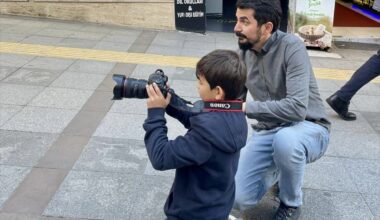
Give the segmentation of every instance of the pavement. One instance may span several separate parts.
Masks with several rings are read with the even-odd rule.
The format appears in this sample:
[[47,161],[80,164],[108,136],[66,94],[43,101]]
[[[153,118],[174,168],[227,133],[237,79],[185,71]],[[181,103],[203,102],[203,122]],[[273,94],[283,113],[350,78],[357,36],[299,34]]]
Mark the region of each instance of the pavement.
[[[142,124],[146,116],[145,99],[125,99],[121,101],[112,101],[112,74],[124,74],[130,77],[145,79],[159,67],[168,75],[171,87],[181,96],[191,100],[198,100],[195,81],[194,65],[200,57],[217,48],[236,49],[236,39],[232,33],[209,32],[205,35],[193,33],[139,29],[74,22],[8,16],[0,15],[0,220],[22,220],[115,219],[148,220],[164,219],[163,206],[174,176],[174,171],[159,172],[153,169],[148,160],[143,141],[144,133]],[[332,126],[331,140],[327,153],[319,160],[307,166],[303,186],[304,202],[301,220],[380,219],[380,106],[380,81],[378,77],[371,83],[362,88],[352,100],[351,109],[359,116],[355,122],[342,121],[325,103]],[[354,71],[372,55],[380,46],[352,48],[340,45],[332,47],[329,53],[321,51],[308,50],[316,74],[322,98],[326,98],[342,86]],[[278,203],[271,195],[267,195],[257,208],[246,213],[248,219],[270,219]],[[169,138],[173,138],[186,132],[182,125],[168,117]]]

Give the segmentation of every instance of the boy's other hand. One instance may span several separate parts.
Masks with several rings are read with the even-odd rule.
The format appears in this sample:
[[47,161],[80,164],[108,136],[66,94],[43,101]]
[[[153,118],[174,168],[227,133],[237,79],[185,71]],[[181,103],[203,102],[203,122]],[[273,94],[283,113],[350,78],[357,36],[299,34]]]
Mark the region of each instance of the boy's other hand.
[[246,102],[243,102],[242,105],[242,111],[245,112],[246,108]]
[[147,108],[166,108],[170,101],[171,95],[170,93],[167,93],[167,97],[165,98],[156,83],[154,83],[150,85],[146,85],[146,90],[148,95],[147,104]]

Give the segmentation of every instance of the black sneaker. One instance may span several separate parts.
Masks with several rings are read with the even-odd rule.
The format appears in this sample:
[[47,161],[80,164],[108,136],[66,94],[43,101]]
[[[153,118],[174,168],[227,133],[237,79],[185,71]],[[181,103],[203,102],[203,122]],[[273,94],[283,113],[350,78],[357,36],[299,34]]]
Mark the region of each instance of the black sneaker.
[[276,212],[274,217],[273,220],[294,220],[298,219],[301,213],[301,207],[290,207],[281,202],[279,207]]

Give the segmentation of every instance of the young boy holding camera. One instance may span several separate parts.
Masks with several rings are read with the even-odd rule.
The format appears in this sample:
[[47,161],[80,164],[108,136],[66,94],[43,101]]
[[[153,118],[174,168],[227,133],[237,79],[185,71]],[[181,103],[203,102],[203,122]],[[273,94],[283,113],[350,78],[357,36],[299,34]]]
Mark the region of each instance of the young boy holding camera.
[[[147,92],[149,97],[147,101],[148,115],[143,126],[146,132],[145,137],[145,143],[150,161],[155,169],[160,170],[176,169],[175,179],[165,205],[164,210],[168,220],[181,219],[223,220],[227,219],[234,203],[235,187],[234,177],[236,172],[241,148],[245,145],[247,137],[247,125],[245,115],[242,111],[242,101],[237,99],[243,92],[246,79],[246,67],[235,52],[227,50],[216,50],[204,56],[196,65],[197,88],[200,96],[204,103],[203,111],[199,113],[176,109],[170,104],[172,96],[169,92],[165,99],[157,84],[147,85]],[[176,118],[188,129],[187,134],[168,141],[165,115],[165,111],[170,115]]]

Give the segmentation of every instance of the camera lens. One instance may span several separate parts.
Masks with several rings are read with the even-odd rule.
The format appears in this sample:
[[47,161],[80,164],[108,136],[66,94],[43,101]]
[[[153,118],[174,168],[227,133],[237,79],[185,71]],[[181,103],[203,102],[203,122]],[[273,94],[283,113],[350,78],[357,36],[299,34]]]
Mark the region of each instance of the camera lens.
[[141,99],[148,98],[148,93],[147,95],[146,88],[147,80],[130,78],[128,78],[125,80],[124,87],[124,97],[127,98],[137,98]]
[[124,83],[126,78],[124,75],[114,74],[112,78],[116,83],[116,84],[113,89],[113,93],[114,95],[113,100],[119,100],[123,98]]
[[130,78],[126,78],[124,75],[114,74],[112,79],[117,83],[114,87],[113,92],[114,95],[113,100],[119,100],[123,98],[138,98],[143,99],[148,97],[145,86],[146,86],[148,80]]

